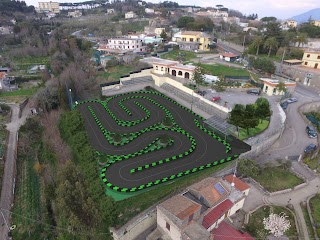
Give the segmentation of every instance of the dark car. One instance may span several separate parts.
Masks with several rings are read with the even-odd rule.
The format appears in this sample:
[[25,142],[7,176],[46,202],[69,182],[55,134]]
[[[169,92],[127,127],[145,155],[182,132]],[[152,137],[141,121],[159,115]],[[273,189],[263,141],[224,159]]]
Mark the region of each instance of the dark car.
[[293,103],[298,101],[298,99],[296,98],[290,98],[286,101],[289,103]]
[[201,96],[204,96],[206,93],[206,91],[198,90],[199,91],[195,92]]
[[288,106],[288,102],[286,100],[285,102],[283,102],[279,105],[284,109],[282,110],[286,110]]
[[311,153],[313,153],[317,148],[318,147],[314,144],[310,144],[305,148],[304,152],[308,154]]
[[261,93],[261,91],[256,89],[251,89],[253,90],[248,90],[247,93],[248,94],[260,95]]
[[317,133],[316,129],[312,126],[307,126],[306,129],[306,131],[309,137],[312,138],[316,138],[317,137]]

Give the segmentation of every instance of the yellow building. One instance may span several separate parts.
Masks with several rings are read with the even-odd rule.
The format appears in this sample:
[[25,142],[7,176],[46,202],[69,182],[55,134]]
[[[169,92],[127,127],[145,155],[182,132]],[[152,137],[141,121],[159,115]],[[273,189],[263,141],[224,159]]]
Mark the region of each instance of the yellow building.
[[203,51],[207,51],[211,49],[210,48],[209,45],[212,43],[209,35],[205,33],[197,31],[185,31],[178,35],[180,36],[176,38],[176,41],[179,43],[186,43],[188,47],[189,45],[195,43],[193,44],[197,46],[197,50]]
[[320,27],[320,20],[313,20],[311,23],[316,26]]
[[320,69],[320,52],[305,52],[303,56],[302,62],[303,61],[302,65],[308,67],[316,69]]

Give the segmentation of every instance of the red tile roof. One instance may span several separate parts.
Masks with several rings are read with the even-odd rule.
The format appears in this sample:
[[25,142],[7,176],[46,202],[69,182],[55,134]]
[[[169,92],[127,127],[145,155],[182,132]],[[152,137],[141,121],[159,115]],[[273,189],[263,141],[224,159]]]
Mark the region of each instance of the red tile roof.
[[238,178],[237,177],[233,177],[233,175],[228,175],[223,178],[231,184],[234,180],[235,185],[235,189],[236,188],[241,191],[244,191],[250,188],[250,186],[242,181]]
[[5,72],[0,72],[0,79],[4,78],[6,74]]
[[254,238],[247,233],[242,233],[239,231],[235,229],[224,221],[219,224],[218,228],[216,228],[211,231],[211,235],[212,235],[214,240],[254,240]]
[[237,57],[240,56],[232,53],[225,53],[221,55],[224,57],[229,57],[229,58],[233,57]]
[[229,199],[227,199],[218,205],[207,214],[205,215],[203,219],[202,226],[206,228],[207,229],[211,226],[224,214],[234,205]]

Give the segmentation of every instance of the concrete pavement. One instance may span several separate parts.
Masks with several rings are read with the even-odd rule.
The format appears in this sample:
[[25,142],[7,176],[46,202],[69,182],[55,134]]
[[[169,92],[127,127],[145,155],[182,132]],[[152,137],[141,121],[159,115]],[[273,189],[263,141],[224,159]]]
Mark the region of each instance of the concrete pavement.
[[[14,196],[14,186],[16,171],[17,144],[18,140],[18,132],[19,128],[24,122],[30,113],[30,109],[26,106],[23,113],[21,118],[19,120],[19,106],[12,104],[10,104],[12,111],[11,123],[7,124],[7,129],[9,132],[5,162],[4,173],[1,195],[0,204],[0,210],[1,212],[0,217],[0,239],[3,240],[9,239],[8,234],[11,221],[11,217],[9,212],[11,208],[13,202]],[[2,211],[2,209],[6,211]]]

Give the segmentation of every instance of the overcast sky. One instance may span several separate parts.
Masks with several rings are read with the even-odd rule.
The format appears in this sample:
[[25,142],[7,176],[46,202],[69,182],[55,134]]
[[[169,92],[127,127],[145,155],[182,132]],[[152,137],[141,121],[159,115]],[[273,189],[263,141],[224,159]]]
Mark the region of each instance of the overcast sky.
[[[257,13],[260,18],[266,16],[274,16],[280,19],[286,19],[299,14],[303,13],[312,9],[320,6],[319,0],[302,0],[304,1],[296,0],[219,0],[174,0],[182,5],[196,5],[204,7],[214,6],[218,4],[223,4],[225,7],[238,10],[246,14]],[[38,0],[25,0],[28,5],[38,6]],[[53,0],[51,1],[66,2],[79,2],[81,1],[67,0]],[[147,0],[156,3],[160,0]],[[40,0],[43,1],[50,1],[48,0]]]

